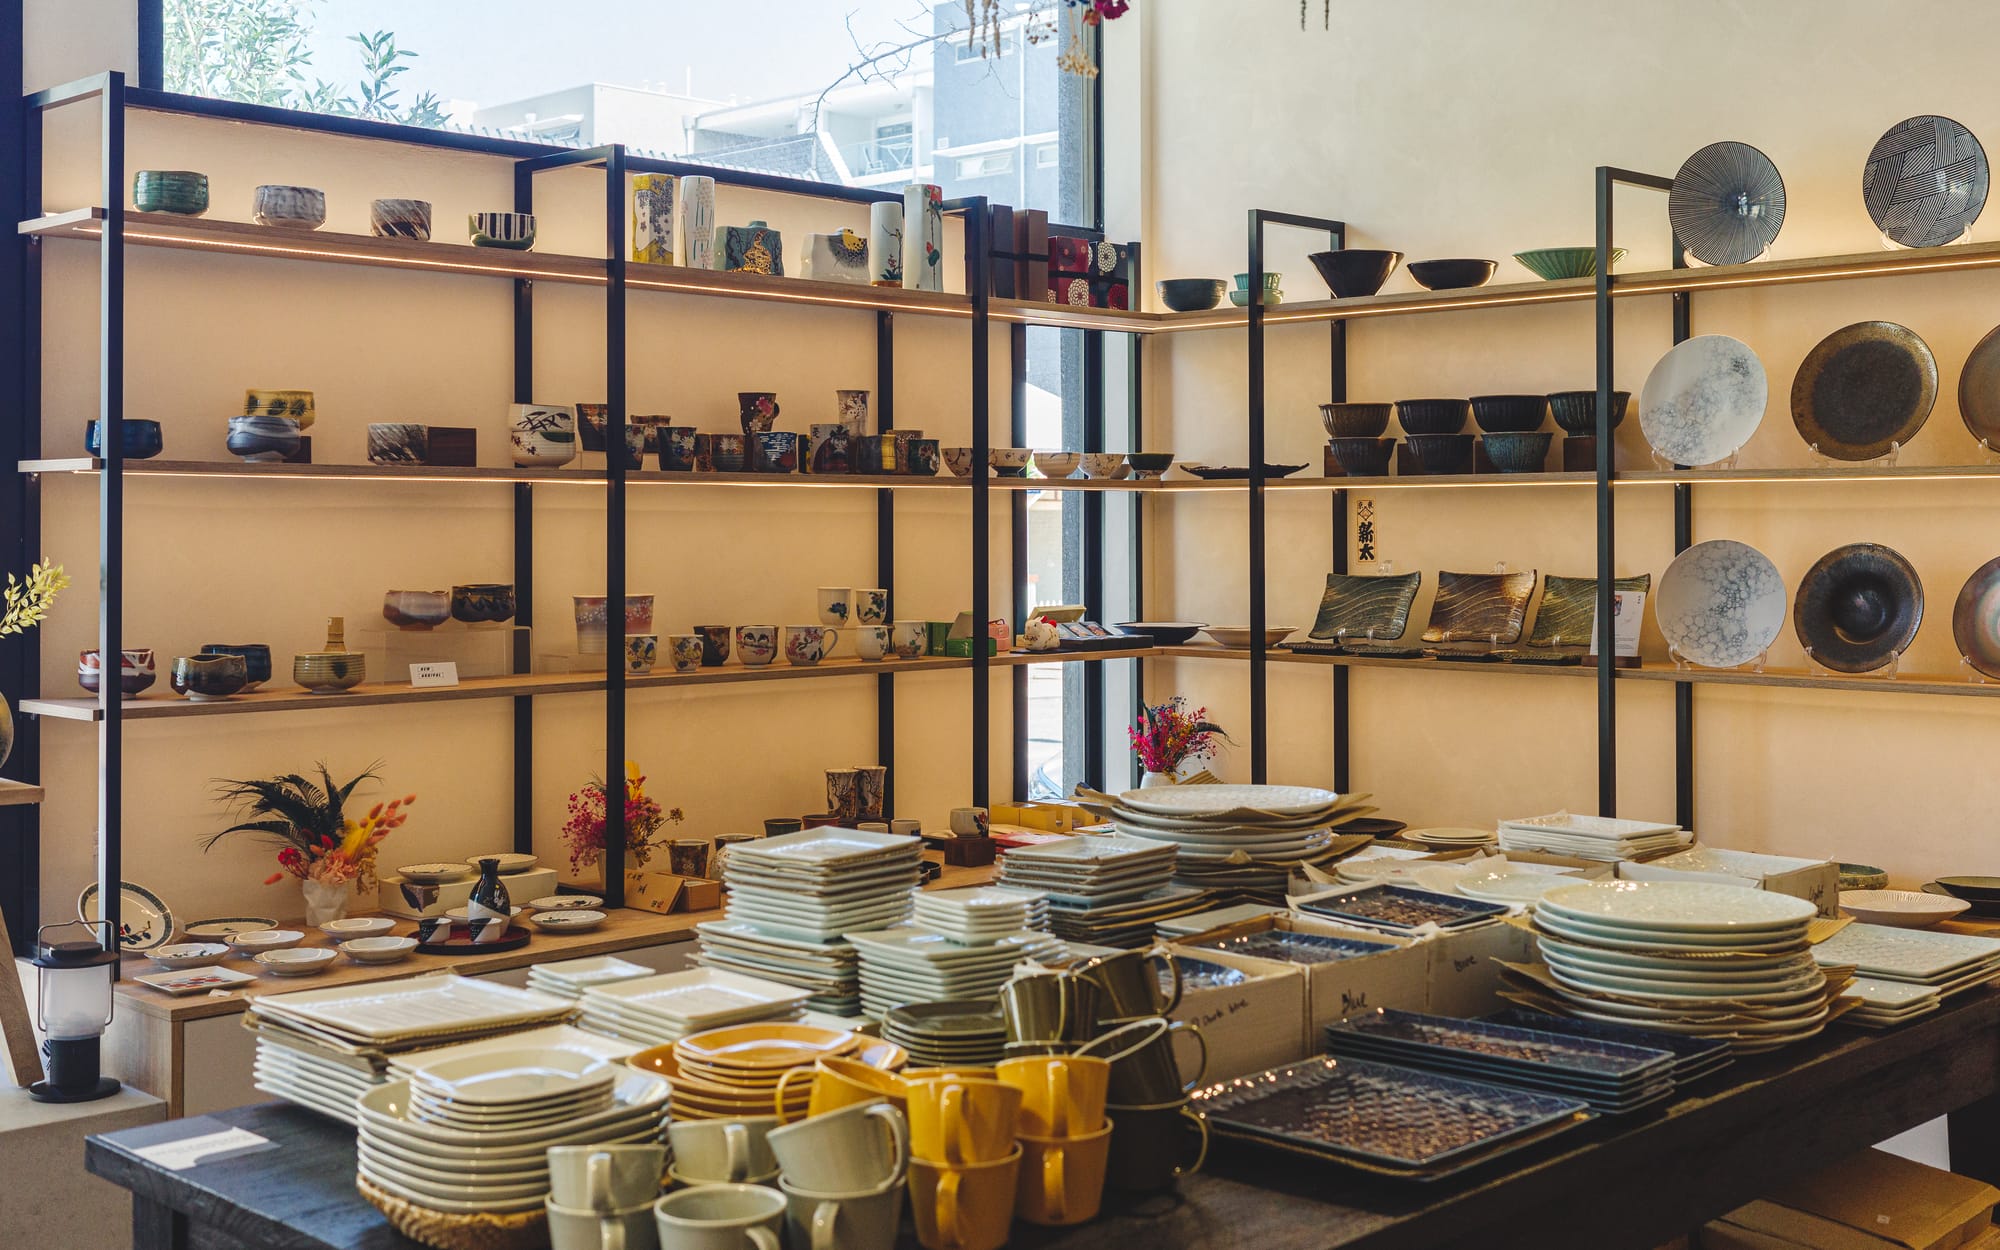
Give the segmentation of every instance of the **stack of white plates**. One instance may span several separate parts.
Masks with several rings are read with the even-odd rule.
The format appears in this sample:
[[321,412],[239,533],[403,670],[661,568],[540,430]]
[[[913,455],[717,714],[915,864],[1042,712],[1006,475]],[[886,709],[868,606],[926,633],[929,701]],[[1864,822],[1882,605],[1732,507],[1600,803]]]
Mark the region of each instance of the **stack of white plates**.
[[1119,834],[1178,849],[1175,880],[1200,889],[1238,891],[1249,901],[1281,902],[1292,869],[1299,864],[1324,858],[1333,839],[1333,824],[1360,811],[1359,799],[1312,787],[1265,785],[1187,784],[1125,791],[1103,805],[1086,805],[1106,817]]
[[[550,1189],[546,1150],[552,1145],[630,1143],[659,1140],[667,1110],[669,1081],[654,1075],[608,1065],[600,1075],[579,1061],[565,1080],[560,1064],[529,1065],[539,1073],[528,1077],[505,1051],[489,1059],[497,1070],[516,1069],[485,1082],[457,1069],[423,1091],[430,1106],[441,1105],[433,1095],[452,1105],[458,1118],[448,1123],[423,1118],[412,1081],[396,1081],[372,1089],[358,1099],[357,1167],[362,1180],[421,1208],[455,1214],[509,1214],[540,1209]],[[545,1100],[580,1099],[588,1087],[609,1099],[603,1108],[522,1125],[520,1115],[482,1110],[482,1104],[451,1093],[481,1087],[513,1094],[501,1104],[518,1109],[525,1103],[519,1095],[537,1083],[546,1086]]]
[[534,965],[530,968],[527,983],[528,987],[559,997],[577,1000],[587,988],[653,975],[653,969],[613,956],[601,956]]
[[1173,845],[1116,834],[1082,835],[1009,851],[1002,857],[999,881],[1003,886],[1044,891],[1048,898],[1050,931],[1067,940],[1111,946],[1145,945],[1158,922],[1212,906],[1208,894],[1190,887],[1173,885],[1177,851]]
[[720,920],[697,924],[699,949],[692,961],[699,966],[725,970],[789,985],[807,991],[806,1009],[845,1018],[859,1014],[858,958],[848,942],[816,943],[770,935],[746,921]]
[[1436,827],[1421,829],[1405,829],[1396,836],[1400,839],[1437,850],[1468,849],[1493,845],[1498,839],[1497,830],[1461,827]]
[[788,984],[706,967],[616,982],[585,989],[581,1001],[580,1027],[648,1047],[671,1044],[691,1034],[734,1024],[795,1017],[811,992]]
[[1728,1039],[1739,1053],[1764,1050],[1818,1034],[1826,1024],[1832,990],[1807,941],[1807,929],[1817,913],[1811,902],[1754,889],[1707,883],[1602,881],[1569,884],[1541,895],[1533,917],[1539,948],[1553,984],[1553,996],[1568,1014],[1666,1032]]
[[1812,954],[1822,965],[1855,967],[1860,974],[1844,992],[1861,999],[1863,1004],[1842,1019],[1878,1027],[1899,1023],[1936,1009],[1943,999],[1993,980],[2000,972],[2000,939],[1884,926],[1855,922],[1813,948]]
[[1555,866],[1517,864],[1501,861],[1487,861],[1488,866],[1469,871],[1457,877],[1452,886],[1457,892],[1475,899],[1532,908],[1547,891],[1577,883],[1573,871]]
[[409,1118],[413,1121],[475,1131],[489,1129],[501,1131],[544,1127],[596,1115],[610,1109],[613,1080],[623,1068],[588,1052],[557,1046],[517,1046],[446,1059],[427,1057],[409,1064]]
[[1078,907],[1058,902],[1052,904],[1049,930],[1066,941],[1123,949],[1131,949],[1151,945],[1160,923],[1213,908],[1216,900],[1209,892],[1176,882],[1152,891],[1137,899],[1108,905]]
[[890,1009],[904,1004],[992,998],[1022,961],[1055,959],[1066,951],[1062,942],[1044,933],[1023,930],[1002,936],[982,946],[967,946],[933,931],[907,926],[871,932],[857,932],[846,935],[858,951],[863,1015],[881,1020]]
[[996,886],[985,886],[918,892],[913,897],[913,923],[966,945],[985,945],[1002,936],[1031,928],[1031,914],[1038,914],[1045,929],[1047,922],[1047,896],[1038,893]]
[[1626,860],[1691,843],[1693,835],[1677,826],[1617,818],[1561,813],[1501,822],[1498,831],[1499,849],[1549,853],[1608,862]]

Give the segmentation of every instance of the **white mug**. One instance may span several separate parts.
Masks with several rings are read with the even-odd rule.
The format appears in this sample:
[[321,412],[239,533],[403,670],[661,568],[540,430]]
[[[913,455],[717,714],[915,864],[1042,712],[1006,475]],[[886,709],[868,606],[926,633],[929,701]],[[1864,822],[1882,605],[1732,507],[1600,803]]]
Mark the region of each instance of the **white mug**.
[[786,627],[784,650],[787,661],[794,665],[807,666],[817,664],[821,659],[829,657],[836,651],[840,636],[838,630],[818,625],[795,625]]
[[653,1203],[649,1201],[627,1210],[602,1213],[559,1205],[551,1198],[544,1201],[552,1250],[656,1250],[658,1243],[657,1227],[653,1214]]
[[820,1194],[865,1192],[898,1183],[903,1177],[908,1157],[908,1128],[903,1112],[884,1101],[850,1105],[773,1130],[768,1141],[783,1176],[798,1188]]
[[880,661],[889,652],[890,628],[882,625],[864,625],[854,629],[855,649],[860,659],[867,661]]
[[745,1250],[746,1243],[755,1250],[779,1250],[787,1199],[777,1190],[749,1184],[702,1184],[674,1192],[658,1200],[652,1208],[661,1250]]
[[552,1202],[561,1207],[607,1213],[648,1205],[658,1196],[666,1157],[665,1146],[646,1144],[584,1145],[550,1147],[547,1152]]
[[673,1122],[669,1126],[669,1138],[673,1149],[675,1177],[690,1181],[727,1183],[767,1177],[779,1168],[766,1136],[779,1125],[776,1115],[747,1118]]
[[771,664],[778,654],[779,644],[779,627],[774,625],[743,625],[736,628],[736,650],[740,662],[746,666],[762,666]]
[[864,1193],[822,1194],[796,1188],[782,1177],[778,1185],[787,1198],[787,1241],[792,1250],[894,1250],[904,1192],[900,1184],[893,1184]]
[[819,587],[817,594],[818,612],[820,623],[830,628],[848,625],[850,616],[850,587]]

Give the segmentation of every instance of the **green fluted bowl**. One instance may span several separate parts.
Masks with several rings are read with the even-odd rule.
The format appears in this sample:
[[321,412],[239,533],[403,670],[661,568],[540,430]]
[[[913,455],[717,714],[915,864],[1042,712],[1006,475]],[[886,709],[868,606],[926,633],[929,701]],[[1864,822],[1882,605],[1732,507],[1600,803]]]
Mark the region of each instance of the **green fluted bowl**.
[[[1563,247],[1532,250],[1513,254],[1516,260],[1539,277],[1546,280],[1557,280],[1595,276],[1595,247]],[[1626,254],[1623,248],[1612,248],[1610,254],[1613,265]]]

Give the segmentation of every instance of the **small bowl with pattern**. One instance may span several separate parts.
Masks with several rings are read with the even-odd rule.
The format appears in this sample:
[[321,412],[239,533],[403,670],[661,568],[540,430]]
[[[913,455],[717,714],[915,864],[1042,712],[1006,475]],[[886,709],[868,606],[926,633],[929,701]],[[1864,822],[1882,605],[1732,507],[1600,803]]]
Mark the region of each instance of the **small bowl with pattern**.
[[955,478],[971,478],[974,462],[974,449],[967,447],[946,447],[941,450],[944,464]]
[[385,592],[382,612],[384,619],[399,629],[408,630],[429,630],[451,618],[451,598],[448,592],[441,590],[391,590]]
[[[1596,275],[1596,255],[1594,246],[1535,249],[1514,254],[1514,259],[1543,280],[1559,280],[1592,277]],[[1614,266],[1625,254],[1625,248],[1611,248],[1610,261]]]
[[1156,282],[1156,290],[1162,303],[1172,312],[1195,312],[1213,309],[1219,304],[1228,285],[1224,280],[1205,278],[1179,278],[1162,280]]
[[254,961],[263,970],[278,976],[305,976],[322,972],[337,956],[337,952],[331,949],[295,947],[264,951],[254,956]]
[[1474,461],[1474,436],[1469,434],[1411,434],[1404,439],[1411,457],[1421,474],[1427,475],[1467,473],[1471,471]]
[[[130,648],[121,651],[120,693],[127,698],[134,697],[152,686],[157,678],[155,652],[146,648]],[[93,647],[79,653],[78,684],[89,693],[98,694],[101,684],[101,653]]]
[[342,918],[325,922],[319,926],[322,933],[337,943],[351,939],[382,936],[391,932],[397,923],[395,919],[385,916],[359,916]]
[[1319,405],[1325,430],[1331,439],[1377,439],[1386,433],[1394,405],[1389,403],[1359,403],[1338,402]]
[[323,190],[308,187],[268,184],[255,188],[252,217],[259,225],[294,229],[315,230],[324,225],[326,214],[326,199]]
[[[1229,301],[1236,307],[1247,307],[1251,303],[1249,290],[1244,287],[1237,287],[1228,292]],[[1283,303],[1283,294],[1282,290],[1267,286],[1261,299],[1257,302],[1265,306],[1275,306]],[[1277,275],[1267,275],[1267,278],[1275,278]]]
[[315,392],[309,390],[246,388],[242,416],[287,417],[296,421],[302,431],[313,426],[316,414]]
[[1434,291],[1480,287],[1492,278],[1497,268],[1497,262],[1492,260],[1463,258],[1454,258],[1409,262],[1407,270],[1415,281],[1426,289]]
[[311,693],[329,694],[343,692],[360,684],[365,678],[366,658],[364,652],[322,652],[296,654],[293,663],[293,680]]
[[1121,480],[1129,476],[1130,472],[1124,453],[1084,453],[1080,459],[1080,468],[1086,478],[1097,480]]
[[1000,477],[1018,478],[1025,477],[1027,468],[1032,455],[1031,448],[993,448],[989,450],[989,464]]
[[1067,478],[1074,474],[1080,462],[1080,453],[1052,451],[1035,451],[1033,458],[1034,465],[1043,477],[1053,479]]
[[432,204],[425,200],[408,198],[381,198],[370,201],[371,232],[378,237],[399,237],[422,241],[431,239],[432,217]]
[[224,942],[193,942],[159,946],[145,953],[149,958],[166,969],[175,970],[215,965],[221,963],[231,952],[231,948]]
[[535,912],[529,916],[530,923],[547,932],[580,932],[596,928],[606,922],[607,916],[605,912],[593,909],[558,909]]
[[133,202],[136,209],[143,212],[160,212],[191,216],[202,216],[210,205],[209,181],[206,175],[195,171],[167,170],[139,170],[133,177]]
[[1334,460],[1348,477],[1370,477],[1387,475],[1396,440],[1392,438],[1356,437],[1336,437],[1328,440],[1328,447]]
[[1127,454],[1126,459],[1134,474],[1141,479],[1154,480],[1162,477],[1172,466],[1174,457],[1172,452],[1135,452]]
[[1342,249],[1312,253],[1307,258],[1313,263],[1335,298],[1354,298],[1376,295],[1404,257],[1397,251],[1373,249]]
[[1899,928],[1924,929],[1949,920],[1971,909],[1971,903],[1964,899],[1922,891],[1881,889],[1871,890],[1843,891],[1839,901],[1843,912],[1864,923]]
[[1552,432],[1517,432],[1488,433],[1482,436],[1481,442],[1489,460],[1497,471],[1504,473],[1538,472],[1544,469],[1554,437]]
[[1406,435],[1456,435],[1463,430],[1470,411],[1468,400],[1431,398],[1396,401],[1395,405],[1398,421]]
[[405,422],[368,423],[366,430],[366,453],[370,464],[417,466],[427,464],[429,448],[429,430],[424,424]]
[[297,947],[304,940],[305,934],[297,930],[268,928],[234,932],[225,939],[229,945],[239,952],[253,954]]
[[245,690],[253,690],[270,680],[273,672],[271,650],[267,644],[254,643],[250,644],[203,644],[200,649],[201,655],[237,655],[244,660],[247,678]]
[[297,453],[301,441],[300,422],[293,418],[257,416],[234,416],[229,419],[226,447],[229,452],[250,463],[271,463],[282,462]]
[[1525,432],[1540,429],[1547,406],[1547,396],[1538,395],[1494,395],[1474,396],[1469,400],[1474,420],[1480,430],[1487,432]]
[[198,702],[223,700],[241,691],[247,684],[247,667],[242,656],[221,654],[177,657],[173,662],[169,681],[174,691]]
[[537,226],[534,214],[511,212],[481,212],[470,214],[467,220],[471,245],[511,250],[532,250],[536,239]]
[[338,943],[338,950],[354,962],[366,964],[384,964],[400,962],[415,952],[420,942],[414,937],[381,934],[349,939]]
[[[1546,396],[1551,413],[1557,425],[1567,434],[1578,436],[1594,436],[1597,431],[1597,392],[1593,389],[1557,392]],[[1623,419],[1631,393],[1624,391],[1613,391],[1611,397],[1611,425],[1614,430]]]
[[1888,884],[1888,873],[1876,866],[1842,862],[1836,865],[1839,875],[1839,887],[1841,891],[1870,890],[1886,889]]
[[[1281,291],[1281,273],[1266,271],[1262,276],[1262,287],[1268,293]],[[1233,278],[1233,289],[1248,291],[1250,284],[1251,275],[1246,272],[1235,274]]]
[[[160,454],[163,449],[163,436],[161,424],[158,420],[126,418],[121,421],[121,454],[127,459],[150,459]],[[102,456],[102,438],[99,420],[87,421],[85,443],[88,454],[94,457]]]
[[465,584],[452,586],[450,594],[450,614],[453,619],[469,624],[506,622],[514,616],[516,609],[515,591],[513,584]]

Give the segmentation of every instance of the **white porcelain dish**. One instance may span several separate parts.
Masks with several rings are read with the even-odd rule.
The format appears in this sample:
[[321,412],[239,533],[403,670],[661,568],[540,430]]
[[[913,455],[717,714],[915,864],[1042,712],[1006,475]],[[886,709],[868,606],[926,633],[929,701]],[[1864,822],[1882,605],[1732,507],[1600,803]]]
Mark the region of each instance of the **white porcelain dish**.
[[277,928],[277,922],[269,917],[209,917],[189,924],[182,930],[187,937],[204,940],[225,940],[238,933]]
[[608,918],[605,912],[594,910],[593,909],[535,911],[530,916],[530,922],[540,929],[553,932],[580,932],[594,929],[602,925]]
[[1680,657],[1704,667],[1731,668],[1753,661],[1766,652],[1782,631],[1787,617],[1787,587],[1775,564],[1755,548],[1733,540],[1717,539],[1695,544],[1678,554],[1660,579],[1652,602],[1656,620],[1669,645]]
[[369,964],[395,963],[407,958],[414,952],[419,944],[416,938],[406,936],[374,935],[350,939],[339,944],[339,950],[354,961]]
[[222,966],[182,968],[174,971],[136,975],[130,979],[174,996],[208,993],[216,989],[228,990],[257,979],[254,975]]
[[1201,817],[1240,811],[1262,812],[1282,816],[1305,816],[1331,808],[1339,804],[1341,796],[1334,791],[1303,786],[1210,784],[1165,786],[1125,791],[1118,796],[1119,805],[1144,813],[1183,817]]
[[529,900],[525,905],[534,911],[596,909],[602,906],[602,900],[596,896],[586,895],[557,894]]
[[211,966],[222,962],[230,953],[231,948],[225,943],[206,941],[159,946],[147,951],[148,958],[166,969],[182,969]]
[[389,933],[397,923],[394,918],[383,916],[368,917],[353,917],[330,921],[320,926],[321,932],[339,941],[355,938],[378,936]]
[[1769,400],[1768,383],[1763,363],[1748,344],[1729,336],[1712,334],[1691,337],[1666,352],[1649,372],[1639,398],[1640,425],[1647,442],[1668,464],[1700,467],[1726,459],[1746,444],[1760,425]]
[[[171,909],[158,894],[143,885],[121,881],[119,885],[120,901],[120,945],[124,951],[147,952],[172,942],[175,930],[175,919]],[[98,884],[93,881],[82,890],[77,899],[77,918],[94,925],[98,919]]]
[[1883,890],[1841,891],[1840,902],[1843,911],[1863,922],[1901,928],[1926,928],[1952,918],[1969,909],[1970,903],[1963,899],[1917,891]]
[[336,957],[336,951],[323,948],[309,948],[290,947],[263,951],[255,956],[255,962],[262,968],[276,975],[291,976],[311,975],[324,970]]
[[1792,931],[1816,918],[1817,910],[1810,901],[1760,890],[1711,883],[1600,881],[1571,884],[1544,897],[1543,909],[1591,923],[1633,926],[1656,930],[1720,933],[1737,933],[1761,930]]
[[243,931],[231,934],[227,940],[230,945],[240,951],[253,954],[297,947],[305,936],[302,931],[273,928]]

